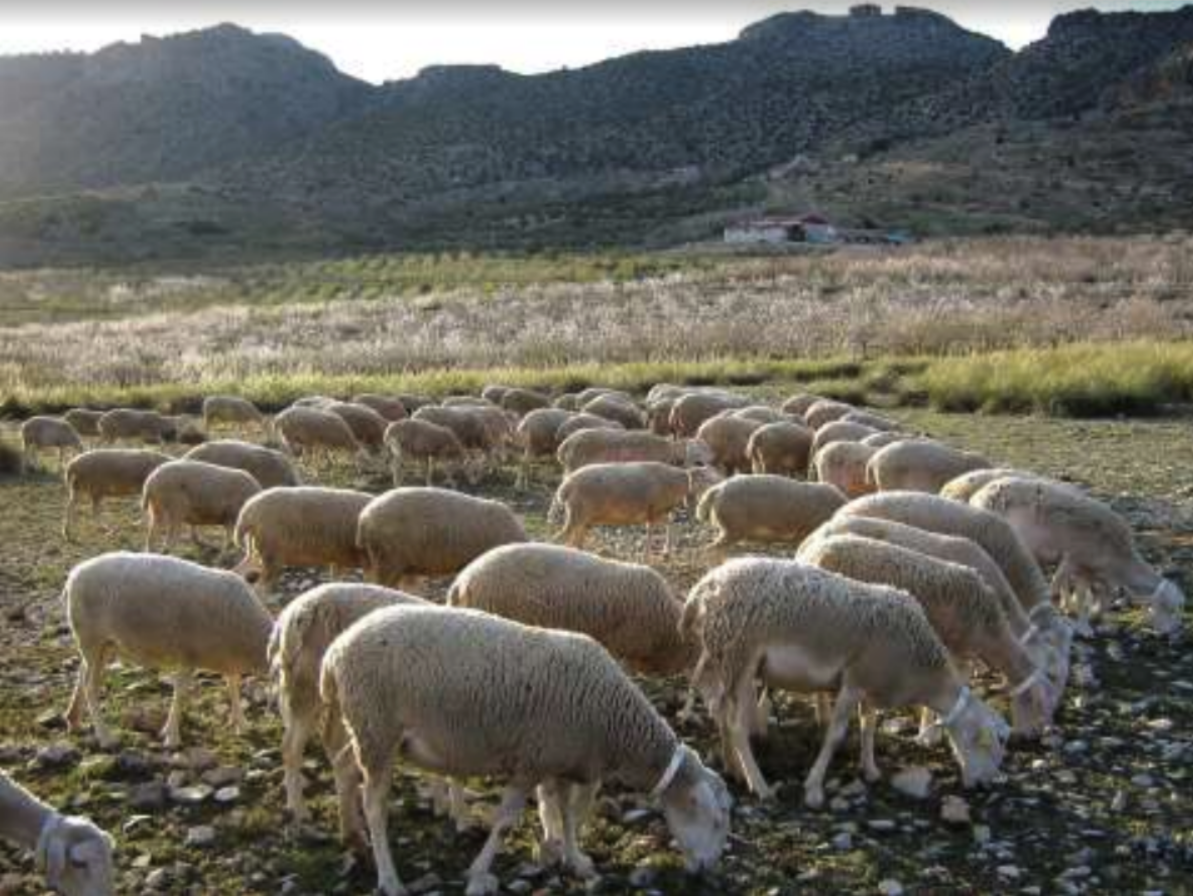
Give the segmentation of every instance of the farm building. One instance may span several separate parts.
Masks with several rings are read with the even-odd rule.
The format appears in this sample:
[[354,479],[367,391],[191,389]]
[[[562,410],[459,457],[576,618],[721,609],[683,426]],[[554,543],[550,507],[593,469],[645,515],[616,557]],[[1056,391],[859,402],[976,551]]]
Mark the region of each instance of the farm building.
[[837,228],[820,215],[811,214],[800,217],[791,218],[771,217],[759,218],[735,223],[727,227],[724,232],[725,243],[738,244],[765,243],[773,244],[795,242],[817,244],[826,244],[838,242],[840,238]]

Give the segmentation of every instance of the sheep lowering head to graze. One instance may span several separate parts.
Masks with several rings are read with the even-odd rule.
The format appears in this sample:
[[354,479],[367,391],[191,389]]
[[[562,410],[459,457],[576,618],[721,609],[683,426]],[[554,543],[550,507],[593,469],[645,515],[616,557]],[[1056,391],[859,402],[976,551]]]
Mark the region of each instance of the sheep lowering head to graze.
[[646,418],[642,411],[631,399],[615,394],[605,394],[594,398],[581,406],[581,410],[585,413],[604,418],[618,423],[627,430],[635,430],[644,428],[646,424]]
[[79,455],[69,462],[64,473],[67,496],[62,533],[67,540],[72,540],[76,523],[78,507],[84,498],[90,498],[94,519],[99,522],[101,504],[104,498],[139,496],[149,475],[160,466],[172,460],[170,456],[160,452],[137,449],[94,449]]
[[1082,625],[1087,624],[1090,597],[1121,590],[1148,607],[1154,628],[1168,635],[1181,629],[1185,598],[1178,585],[1160,575],[1138,554],[1128,523],[1108,506],[1070,486],[1036,479],[1004,478],[989,483],[971,497],[970,505],[999,515],[1009,523],[1039,561],[1059,565],[1053,590],[1063,593],[1070,590],[1077,595]]
[[381,416],[389,423],[395,422],[404,419],[408,416],[408,410],[399,398],[371,393],[362,393],[352,397],[352,403],[362,405],[370,408]]
[[676,400],[672,406],[669,422],[671,431],[676,437],[687,438],[695,436],[700,427],[707,421],[723,411],[742,408],[750,405],[747,399],[727,393],[711,391],[698,391],[683,395]]
[[190,450],[183,456],[184,460],[200,461],[246,472],[254,478],[263,489],[281,486],[296,486],[301,484],[301,479],[291,460],[281,452],[264,446],[233,440],[219,440],[205,443]]
[[812,450],[813,457],[821,450],[829,445],[839,442],[859,443],[866,437],[877,434],[879,430],[860,423],[850,422],[840,419],[828,423],[816,430]]
[[581,412],[571,414],[567,420],[560,424],[554,435],[556,442],[556,453],[559,446],[569,437],[575,433],[587,430],[624,430],[621,424],[606,418]]
[[878,414],[867,411],[854,410],[839,418],[839,422],[860,424],[875,430],[886,432],[897,432],[902,428],[899,422]]
[[823,396],[806,393],[799,393],[785,400],[781,406],[782,412],[789,415],[795,415],[803,419],[807,411],[814,405],[819,402],[828,400]]
[[296,822],[310,818],[303,796],[302,758],[306,743],[315,731],[320,731],[327,758],[333,767],[339,807],[341,840],[364,853],[368,847],[359,799],[360,776],[354,762],[339,759],[348,739],[338,718],[323,718],[325,708],[319,694],[319,672],[325,652],[335,638],[362,617],[375,610],[394,606],[428,604],[421,598],[373,585],[349,583],[332,583],[318,586],[299,595],[281,611],[273,627],[268,646],[269,667],[277,690],[278,704],[284,728],[282,750],[286,806]]
[[254,403],[240,396],[226,395],[215,395],[206,397],[202,404],[202,415],[204,424],[209,430],[214,428],[216,424],[252,424],[264,431],[268,429],[267,418]]
[[913,440],[914,437],[902,432],[894,431],[880,431],[862,439],[861,444],[878,449],[894,443]]
[[57,450],[60,465],[65,466],[69,452],[83,452],[84,448],[80,435],[66,420],[47,416],[35,416],[23,422],[20,429],[23,452],[23,461],[25,466],[31,465],[35,462],[38,450],[52,448]]
[[[503,436],[495,427],[496,419],[486,414],[478,413],[478,407],[454,406],[450,407],[426,406],[419,409],[412,417],[416,420],[423,420],[451,430],[459,440],[464,450],[472,455],[474,463],[469,472],[470,479],[475,479],[484,468],[490,455],[499,450]],[[495,411],[500,414],[500,409],[490,408]]]
[[296,456],[307,454],[330,459],[332,452],[344,452],[354,456],[361,461],[367,460],[367,454],[344,419],[323,407],[316,407],[293,405],[275,416],[273,426],[287,449]]
[[714,867],[723,851],[729,831],[731,801],[725,784],[688,749],[606,650],[586,635],[538,629],[473,611],[432,607],[398,607],[369,614],[340,636],[327,651],[321,674],[321,693],[331,712],[341,715],[357,762],[364,772],[363,802],[378,872],[378,889],[387,896],[403,892],[389,848],[387,800],[396,753],[424,770],[455,777],[500,776],[508,782],[487,842],[468,870],[467,895],[496,893],[500,885],[489,869],[505,833],[518,822],[529,793],[537,790],[544,830],[539,858],[548,863],[559,859],[578,876],[594,877],[593,862],[580,850],[579,837],[599,784],[610,780],[658,800],[691,872]]
[[341,570],[364,567],[366,558],[356,545],[358,517],[373,497],[370,493],[341,489],[304,486],[272,488],[259,493],[245,504],[237,521],[234,536],[236,545],[246,552],[236,571],[249,578],[259,568],[258,586],[264,594],[273,588],[286,566],[329,566],[334,577]]
[[765,424],[757,420],[737,417],[730,414],[720,414],[704,422],[697,431],[696,439],[709,446],[713,455],[713,461],[727,475],[748,472],[751,468],[751,461],[747,451],[751,436]]
[[357,443],[369,452],[378,453],[384,447],[384,437],[389,421],[377,411],[367,405],[344,402],[338,402],[325,406],[325,410],[341,418],[347,425]]
[[125,408],[118,408],[105,412],[101,417],[98,424],[100,441],[105,444],[111,444],[121,441],[132,441],[155,444],[163,444],[173,431],[173,424],[156,411]]
[[673,675],[690,669],[695,660],[693,645],[682,640],[677,629],[683,605],[661,574],[647,566],[610,560],[563,546],[527,543],[502,546],[481,556],[462,571],[448,592],[447,605],[479,610],[533,626],[578,632],[594,638],[632,671],[650,675]]
[[811,405],[803,414],[804,419],[808,426],[815,430],[818,430],[829,423],[839,420],[848,414],[857,411],[852,405],[832,399],[823,399]]
[[81,437],[100,437],[99,422],[103,415],[103,411],[84,408],[76,408],[65,411],[63,418]]
[[[1034,665],[1045,669],[1057,701],[1063,692],[1068,674],[1068,657],[1067,644],[1063,654],[1044,638],[1040,627],[1029,619],[1000,567],[983,548],[969,538],[947,535],[880,518],[839,515],[819,528],[810,540],[841,535],[853,535],[897,545],[924,555],[964,566],[976,572],[995,595],[1016,640],[1028,653]],[[1050,609],[1047,615],[1056,616]]]
[[496,403],[503,409],[511,412],[520,418],[535,409],[550,407],[552,403],[550,397],[540,392],[523,388],[507,388]]
[[582,548],[591,527],[597,525],[620,526],[646,524],[644,556],[649,557],[652,550],[653,526],[665,521],[665,553],[670,553],[673,541],[671,514],[681,505],[695,501],[721,478],[714,470],[700,466],[686,470],[657,462],[595,464],[587,466],[567,475],[556,491],[549,515],[553,521],[563,514],[563,527],[556,537],[570,547]]
[[384,441],[390,450],[393,482],[395,488],[402,484],[405,462],[408,458],[416,462],[426,462],[426,486],[432,486],[436,461],[442,464],[449,485],[455,485],[455,474],[464,468],[467,460],[463,445],[453,431],[425,420],[415,419],[403,419],[390,424],[386,431]]
[[576,415],[571,412],[560,408],[549,407],[532,410],[521,419],[515,431],[515,440],[521,450],[521,459],[516,485],[524,488],[529,478],[531,464],[535,459],[548,457],[553,459],[560,443],[559,430],[562,425]]
[[757,681],[770,688],[817,693],[834,689],[838,692],[823,746],[805,782],[805,803],[814,808],[824,804],[824,779],[833,754],[844,738],[854,709],[861,709],[862,770],[871,778],[877,773],[873,752],[878,709],[924,705],[937,712],[961,770],[963,785],[969,787],[992,781],[1001,763],[1009,730],[1005,722],[969,691],[918,603],[911,596],[890,587],[860,583],[801,563],[754,557],[732,560],[708,573],[690,592],[682,621],[683,631],[698,639],[703,651],[692,678],[720,728],[726,763],[763,799],[772,793],[753,756],[748,738],[757,725]]
[[836,486],[850,499],[856,498],[873,492],[873,486],[867,481],[866,472],[867,466],[878,449],[860,442],[838,441],[827,445],[813,456],[812,464],[818,481]]
[[790,476],[804,478],[807,474],[814,433],[810,428],[794,422],[777,422],[763,425],[752,433],[746,447],[746,453],[753,473]]
[[151,551],[156,541],[164,534],[165,540],[164,550],[168,553],[176,543],[183,525],[190,525],[192,539],[198,544],[197,526],[221,526],[225,531],[224,550],[231,546],[234,528],[243,505],[261,490],[259,483],[246,472],[200,461],[184,459],[167,463],[157,467],[148,477],[143,488],[141,505],[146,521],[145,551]]
[[175,670],[174,697],[162,736],[168,749],[180,746],[183,711],[196,669],[222,674],[226,681],[231,701],[231,720],[236,733],[243,732],[244,720],[240,702],[240,678],[266,672],[266,648],[272,626],[271,617],[248,585],[235,573],[211,569],[180,559],[157,555],[109,553],[81,563],[70,572],[63,593],[66,616],[81,656],[76,687],[65,717],[70,728],[79,727],[85,703],[100,745],[108,749],[115,741],[102,720],[99,700],[104,667],[116,655],[150,668]]
[[719,536],[709,547],[710,551],[722,553],[730,546],[742,541],[799,544],[847,502],[845,496],[833,485],[800,482],[784,477],[765,475],[748,475],[734,477],[709,488],[699,500],[696,517],[717,527]]
[[399,588],[405,579],[412,577],[450,575],[458,572],[477,557],[498,546],[527,541],[527,536],[519,519],[507,505],[445,489],[413,487],[395,489],[373,499],[360,514],[356,544],[367,559],[366,575],[371,582]]
[[[1006,679],[1011,697],[1014,731],[1024,737],[1038,737],[1050,723],[1058,701],[1042,667],[1037,667],[1029,651],[1014,637],[998,597],[978,573],[967,567],[939,559],[898,545],[851,534],[812,538],[801,547],[796,559],[858,581],[890,586],[909,593],[921,604],[934,630],[962,670],[970,659],[977,659]],[[930,727],[925,718],[925,731]]]
[[990,467],[989,461],[977,454],[965,451],[929,439],[916,439],[895,442],[880,449],[867,466],[867,481],[880,491],[918,491],[936,495],[946,483],[967,472]]
[[622,462],[656,462],[682,466],[701,465],[712,461],[712,451],[706,444],[698,440],[671,440],[648,432],[605,429],[589,429],[574,433],[562,441],[556,454],[565,474],[574,473],[586,465]]
[[963,503],[968,503],[971,497],[987,484],[996,480],[1009,477],[1036,478],[1030,474],[1010,468],[984,468],[965,473],[950,480],[940,489],[939,494],[943,497]]

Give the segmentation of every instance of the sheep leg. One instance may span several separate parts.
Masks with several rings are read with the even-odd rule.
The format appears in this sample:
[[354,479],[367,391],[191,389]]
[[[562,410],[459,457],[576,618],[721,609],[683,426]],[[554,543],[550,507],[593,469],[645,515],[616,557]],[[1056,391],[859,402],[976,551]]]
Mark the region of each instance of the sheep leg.
[[878,711],[874,706],[863,700],[859,707],[859,719],[861,750],[861,765],[863,776],[868,783],[877,783],[882,776],[875,760],[875,740],[878,718]]
[[645,532],[643,548],[643,562],[648,564],[652,553],[653,531],[652,523],[648,521],[645,525]]
[[817,692],[814,698],[814,706],[816,722],[822,728],[827,728],[830,722],[832,707],[831,701],[828,694],[824,692]]
[[916,743],[929,748],[938,746],[942,742],[943,734],[940,727],[935,724],[938,718],[937,712],[924,705],[921,710],[920,719],[920,727],[915,739]]
[[230,703],[230,720],[234,734],[243,735],[246,727],[241,698],[241,675],[227,675],[226,681]]
[[750,790],[762,800],[768,800],[772,795],[772,791],[765,780],[753,754],[750,742],[750,735],[755,719],[757,700],[752,677],[745,677],[737,690],[729,720],[729,731],[732,749],[735,754]]
[[170,709],[162,734],[165,746],[169,749],[175,749],[181,746],[181,724],[187,695],[193,680],[193,671],[189,670],[179,670],[174,679],[174,691]]
[[571,784],[565,791],[564,813],[563,818],[564,849],[563,856],[565,865],[571,869],[575,875],[583,879],[591,879],[596,877],[595,866],[591,858],[579,848],[579,835],[589,814],[600,784]]
[[824,805],[824,780],[833,755],[846,735],[852,714],[859,701],[860,695],[854,687],[846,683],[839,692],[827,732],[820,752],[805,782],[805,803],[809,808],[818,809]]
[[390,467],[393,486],[395,488],[400,487],[403,480],[403,467],[401,455],[396,453],[391,455]]
[[310,817],[303,796],[304,779],[300,771],[305,744],[310,736],[311,722],[309,718],[286,712],[284,729],[281,746],[283,769],[283,781],[286,798],[286,807],[295,822],[304,822]]
[[79,674],[86,673],[84,692],[87,707],[97,741],[102,749],[113,749],[117,744],[117,739],[113,736],[104,723],[100,706],[103,674],[112,651],[101,648],[89,656],[85,655]]
[[545,867],[550,867],[563,859],[565,848],[565,825],[564,818],[565,810],[562,791],[565,786],[554,780],[542,782],[537,789],[538,811],[542,829],[542,837],[536,847],[536,862]]
[[751,729],[752,736],[763,739],[767,736],[773,704],[766,689],[764,687],[758,695],[752,720]]
[[665,526],[664,556],[671,556],[674,545],[674,523],[673,518],[668,517]]
[[504,835],[518,820],[525,806],[526,794],[525,789],[511,783],[504,792],[501,803],[494,817],[492,829],[481,851],[468,869],[467,878],[466,896],[488,896],[499,891],[499,881],[490,871],[493,862],[500,849]]
[[363,855],[368,853],[368,842],[361,798],[362,790],[362,774],[353,752],[349,747],[349,737],[339,714],[328,714],[322,732],[323,746],[332,766],[338,805],[339,826],[341,839],[352,850]]
[[[202,549],[206,549],[210,546],[201,539],[197,526],[190,524],[190,538],[193,545]],[[171,530],[170,535],[171,541],[169,549],[172,549],[173,543],[178,537],[178,526],[174,526]]]
[[72,491],[67,500],[64,511],[64,516],[62,530],[62,535],[65,540],[72,543],[74,539],[73,535],[76,523],[78,502],[76,494]]
[[379,760],[377,767],[364,767],[363,796],[364,812],[371,841],[378,878],[377,889],[387,896],[402,896],[407,892],[402,885],[396,871],[388,841],[388,820],[387,801],[393,769],[393,755],[387,755]]
[[151,504],[147,512],[146,527],[146,531],[144,543],[144,553],[151,553],[155,542],[159,536],[160,532],[159,520],[154,508]]

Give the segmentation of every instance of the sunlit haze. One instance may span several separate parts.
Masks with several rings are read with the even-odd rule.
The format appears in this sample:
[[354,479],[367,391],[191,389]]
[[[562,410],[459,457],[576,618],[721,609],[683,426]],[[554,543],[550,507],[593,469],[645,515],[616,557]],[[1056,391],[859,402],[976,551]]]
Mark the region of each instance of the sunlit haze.
[[[148,3],[98,4],[46,3],[5,9],[0,15],[0,55],[61,50],[93,50],[118,41],[135,41],[143,34],[164,35],[230,21],[258,31],[283,32],[330,57],[342,71],[373,82],[409,77],[429,64],[496,63],[512,71],[530,73],[583,65],[641,49],[659,49],[732,39],[743,26],[777,12],[806,8],[827,13],[843,13],[851,3],[762,0],[684,3],[615,1],[598,4],[523,2],[515,5],[443,0],[426,8],[348,0],[318,8],[310,4],[277,2],[177,4]],[[942,0],[928,5],[967,26],[1017,48],[1043,36],[1053,15],[1092,4],[1085,2],[1024,2],[1017,0],[983,3]],[[1094,3],[1102,10],[1177,8],[1179,1]]]

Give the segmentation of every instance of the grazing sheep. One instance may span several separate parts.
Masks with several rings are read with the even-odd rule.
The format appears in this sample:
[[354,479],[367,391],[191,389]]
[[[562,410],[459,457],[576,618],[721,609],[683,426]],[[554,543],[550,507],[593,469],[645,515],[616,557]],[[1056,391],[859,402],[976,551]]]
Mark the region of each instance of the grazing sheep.
[[294,455],[301,456],[306,453],[322,457],[329,462],[332,452],[339,451],[353,454],[360,460],[367,460],[367,454],[357,440],[348,424],[341,417],[324,408],[294,405],[279,413],[274,419],[274,427],[286,448]]
[[840,419],[857,410],[852,405],[831,399],[823,399],[810,406],[803,414],[804,419],[808,426],[816,431],[827,424]]
[[1036,665],[1027,649],[1014,637],[998,597],[978,573],[965,566],[945,561],[892,543],[849,534],[813,538],[804,544],[795,559],[858,581],[893,587],[910,594],[921,604],[935,632],[958,663],[974,658],[1005,677],[1011,692],[1013,729],[1020,736],[1038,737],[1051,722],[1057,700],[1043,668]]
[[917,439],[896,442],[881,448],[871,460],[867,468],[867,481],[880,491],[918,491],[937,494],[946,483],[964,473],[992,466],[984,457],[931,440]]
[[207,433],[198,421],[187,415],[166,416],[167,428],[165,435],[166,440],[183,445],[193,446],[203,444],[207,441]]
[[100,437],[99,422],[105,412],[84,408],[76,408],[65,411],[63,418],[81,437]]
[[302,758],[305,746],[313,732],[320,731],[327,757],[334,769],[342,841],[364,852],[367,848],[359,795],[360,775],[354,763],[336,763],[336,757],[347,744],[347,736],[338,718],[324,718],[325,707],[319,695],[319,674],[323,658],[332,641],[352,624],[374,610],[401,605],[427,605],[424,599],[377,586],[364,584],[335,583],[320,585],[301,594],[284,608],[273,627],[267,650],[269,665],[276,688],[283,727],[282,754],[286,806],[295,822],[307,821],[309,814],[303,796]]
[[628,430],[637,430],[645,428],[646,422],[644,414],[632,401],[615,394],[606,394],[594,398],[581,406],[581,410],[585,413],[607,419],[620,424],[624,428]]
[[593,429],[620,430],[624,429],[621,424],[603,417],[585,413],[574,413],[558,427],[555,436],[557,444],[561,444],[574,433]]
[[578,397],[576,393],[564,393],[556,398],[551,405],[558,408],[575,412],[579,411],[580,405]]
[[405,419],[408,415],[407,408],[399,398],[371,393],[362,393],[352,397],[352,403],[365,406],[376,412],[389,423]]
[[940,534],[889,520],[857,516],[838,516],[825,524],[813,535],[813,539],[838,535],[853,535],[890,543],[941,560],[967,567],[978,574],[999,599],[1000,605],[1015,638],[1029,653],[1035,665],[1046,669],[1050,683],[1058,701],[1067,681],[1068,671],[1068,651],[1060,652],[1040,637],[1041,630],[1029,620],[999,565],[976,543],[968,538]]
[[505,391],[499,403],[500,407],[515,414],[519,418],[536,409],[550,407],[552,403],[550,397],[540,392],[522,388],[510,388]]
[[816,430],[812,450],[813,458],[821,449],[838,442],[848,442],[859,443],[865,438],[875,434],[879,431],[867,425],[846,421],[842,419],[830,422]]
[[795,415],[804,419],[807,411],[814,405],[822,401],[829,401],[823,396],[806,393],[799,393],[785,400],[781,406],[782,412],[789,415]]
[[198,542],[196,527],[207,525],[223,527],[225,532],[224,549],[230,548],[234,528],[243,505],[261,490],[259,483],[247,472],[199,461],[182,459],[158,466],[147,478],[142,493],[141,507],[146,519],[145,552],[152,551],[155,541],[164,533],[166,554],[175,546],[182,524],[190,525],[193,540]]
[[69,574],[63,594],[66,616],[81,657],[75,690],[65,716],[69,729],[79,728],[85,703],[99,744],[107,750],[116,743],[100,716],[100,685],[106,665],[116,655],[151,668],[176,670],[172,705],[162,733],[167,749],[181,745],[181,726],[186,699],[197,668],[224,676],[231,701],[231,722],[237,734],[244,732],[244,719],[240,701],[241,677],[266,672],[266,650],[273,619],[240,576],[171,557],[120,552],[105,554],[77,565]]
[[240,396],[228,395],[213,395],[205,398],[202,404],[202,416],[205,427],[210,430],[218,423],[231,424],[251,424],[257,426],[264,432],[268,430],[268,422],[266,417],[254,403]]
[[893,431],[881,431],[861,439],[861,444],[878,449],[897,442],[908,441],[913,439],[905,433]]
[[873,486],[867,481],[866,472],[868,464],[878,449],[859,442],[842,441],[829,444],[815,454],[812,463],[818,481],[836,486],[850,499],[856,498],[873,492]]
[[490,384],[483,387],[481,391],[481,397],[487,401],[495,405],[500,406],[505,395],[510,392],[512,387],[495,384]]
[[765,424],[755,420],[741,418],[729,415],[718,415],[708,420],[699,427],[696,436],[697,440],[709,446],[712,451],[714,463],[728,475],[747,472],[751,469],[751,462],[747,450],[751,435]]
[[254,478],[263,489],[281,486],[298,486],[302,481],[291,460],[282,452],[255,444],[232,440],[220,440],[206,443],[190,450],[183,456],[184,460],[200,461],[246,472]]
[[578,838],[596,792],[603,781],[614,781],[659,801],[691,872],[715,865],[727,841],[731,801],[724,783],[681,743],[653,706],[602,647],[587,636],[533,628],[477,612],[435,607],[398,607],[376,611],[352,626],[329,647],[322,669],[321,694],[333,712],[341,713],[356,760],[364,774],[364,808],[378,872],[378,889],[387,896],[404,892],[389,849],[387,803],[396,752],[427,771],[455,777],[502,776],[508,783],[487,841],[467,872],[467,895],[496,893],[500,885],[489,870],[506,831],[518,822],[528,794],[537,787],[544,833],[539,859],[547,863],[559,858],[580,877],[594,877],[592,861],[579,850]]
[[436,403],[434,399],[428,396],[412,393],[398,392],[391,397],[402,403],[407,413],[411,416],[421,408],[427,406],[432,406]]
[[65,466],[69,452],[83,452],[84,447],[80,436],[72,426],[63,419],[46,416],[35,416],[23,422],[20,429],[23,452],[23,462],[26,467],[35,463],[38,450],[45,448],[56,448],[58,452],[59,464]]
[[768,424],[790,422],[792,417],[766,405],[753,405],[742,409],[730,412],[731,416],[757,421],[762,424]]
[[1032,479],[1004,478],[987,484],[969,499],[971,506],[997,514],[1008,522],[1040,562],[1060,564],[1053,591],[1064,592],[1067,588],[1077,593],[1081,625],[1088,625],[1090,594],[1103,595],[1122,589],[1133,599],[1147,605],[1154,628],[1167,635],[1180,630],[1185,597],[1176,584],[1158,574],[1137,552],[1129,524],[1106,504],[1064,484]]
[[378,453],[384,446],[384,438],[386,429],[389,424],[385,417],[372,408],[362,404],[346,403],[337,402],[326,406],[325,410],[341,418],[347,425],[357,443],[369,452]]
[[748,475],[735,477],[709,488],[700,500],[697,509],[697,518],[716,526],[719,530],[717,539],[709,546],[709,550],[723,554],[730,546],[742,541],[799,544],[846,503],[846,497],[833,485],[800,482],[784,477],[765,475]]
[[668,436],[672,434],[670,418],[676,398],[663,398],[647,404],[645,413],[646,419],[646,428],[655,435]]
[[619,526],[646,524],[644,556],[649,558],[652,548],[652,526],[666,519],[665,553],[670,553],[673,540],[671,514],[680,505],[698,499],[705,489],[720,480],[719,474],[708,468],[700,467],[684,470],[658,462],[591,464],[567,475],[556,491],[548,518],[557,519],[560,512],[564,513],[564,524],[556,537],[571,547],[581,548],[591,527],[595,525]]
[[531,465],[536,458],[548,457],[553,459],[560,443],[559,430],[561,426],[575,415],[571,412],[563,409],[551,407],[532,410],[521,419],[515,432],[516,441],[521,448],[521,461],[516,482],[516,487],[525,487],[528,481]]
[[173,426],[166,418],[154,411],[125,408],[118,408],[105,412],[100,419],[98,425],[101,444],[113,444],[120,441],[136,441],[145,443],[162,444],[173,430]]
[[886,432],[898,432],[902,427],[898,422],[884,416],[861,410],[854,410],[840,418],[840,422],[861,424],[875,430]]
[[746,447],[746,453],[753,473],[779,475],[803,478],[807,473],[814,433],[810,428],[794,422],[776,422],[761,426],[752,433]]
[[692,438],[704,423],[723,411],[742,408],[750,405],[746,399],[723,392],[708,392],[700,391],[686,394],[678,398],[672,406],[670,420],[670,431],[679,438]]
[[473,454],[478,472],[483,467],[488,456],[498,448],[499,439],[494,431],[492,422],[475,412],[476,407],[444,407],[428,406],[419,409],[412,417],[416,420],[423,420],[449,429],[455,433],[465,451]]
[[888,492],[868,496],[851,502],[839,511],[838,516],[858,516],[885,519],[933,532],[967,538],[976,543],[999,565],[1030,622],[1039,627],[1042,639],[1063,656],[1068,656],[1072,633],[1062,617],[1054,611],[1046,580],[1027,547],[1011,525],[997,514],[934,495],[917,492]]
[[470,408],[475,407],[493,407],[497,405],[487,399],[479,396],[465,394],[463,395],[449,395],[444,397],[441,402],[441,406],[448,407]]
[[236,571],[247,576],[256,567],[260,568],[258,586],[264,594],[270,592],[286,566],[330,566],[334,578],[342,570],[364,567],[367,558],[356,546],[358,517],[373,498],[371,494],[351,490],[304,486],[273,488],[259,493],[245,504],[237,521],[234,533],[235,544],[246,552]]
[[86,818],[63,815],[38,799],[0,770],[0,836],[11,844],[33,853],[38,872],[45,874],[45,886],[54,891],[71,896],[111,896],[115,894],[112,838]]
[[458,575],[447,596],[446,605],[479,610],[532,626],[577,632],[593,637],[633,672],[649,675],[674,675],[691,668],[696,658],[691,647],[679,637],[678,626],[683,606],[661,574],[648,566],[619,562],[562,546],[530,543],[501,546],[476,559]]
[[149,475],[159,466],[174,459],[167,454],[141,449],[93,449],[77,456],[68,463],[64,476],[67,494],[62,533],[68,541],[73,539],[78,506],[85,496],[90,498],[94,521],[99,522],[102,499],[112,497],[139,496]]
[[805,802],[815,809],[824,804],[824,780],[833,754],[844,738],[854,709],[860,706],[863,772],[871,779],[879,774],[872,751],[878,710],[910,705],[927,706],[944,716],[940,724],[950,740],[966,788],[992,780],[1001,763],[1009,730],[1003,720],[968,690],[918,603],[909,595],[889,587],[866,584],[799,563],[754,557],[732,560],[707,574],[690,592],[681,624],[683,631],[698,639],[703,651],[692,678],[719,725],[727,765],[744,778],[754,793],[765,799],[772,793],[754,758],[748,738],[757,724],[756,679],[766,687],[817,693],[837,689],[838,693],[822,748],[805,781]]
[[407,457],[426,464],[426,485],[432,485],[436,460],[444,465],[448,483],[454,486],[455,480],[453,468],[446,465],[452,461],[457,468],[462,468],[467,459],[463,445],[452,430],[427,421],[412,418],[396,421],[387,427],[383,441],[391,452],[391,468],[394,488],[399,487],[403,480],[403,466]]
[[972,496],[989,483],[996,480],[1010,477],[1027,478],[1038,478],[1031,474],[1010,468],[986,468],[969,472],[956,477],[948,482],[941,488],[939,493],[943,497],[963,503],[969,503]]
[[518,517],[504,504],[444,489],[413,487],[395,489],[373,499],[360,514],[357,535],[357,546],[367,559],[366,574],[369,581],[398,588],[407,577],[451,575],[457,572],[481,554],[500,545],[527,541],[526,533]]
[[324,408],[331,404],[337,403],[338,399],[327,396],[319,395],[305,396],[292,402],[292,407],[301,407]]
[[566,475],[575,472],[587,465],[622,462],[655,462],[684,466],[706,463],[712,460],[711,448],[697,440],[685,440],[673,441],[647,432],[604,429],[589,429],[572,434],[561,443],[556,455]]

